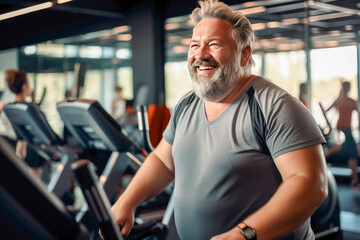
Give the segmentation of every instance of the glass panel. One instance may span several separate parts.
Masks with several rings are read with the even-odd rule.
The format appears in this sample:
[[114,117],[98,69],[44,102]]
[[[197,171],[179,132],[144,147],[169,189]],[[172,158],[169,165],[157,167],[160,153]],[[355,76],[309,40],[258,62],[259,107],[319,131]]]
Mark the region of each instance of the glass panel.
[[122,67],[118,69],[117,74],[117,85],[123,88],[122,91],[123,97],[130,100],[134,98],[133,93],[133,74],[132,67]]
[[304,51],[292,51],[288,52],[271,53],[265,54],[265,78],[273,82],[287,91],[294,96],[298,98],[299,92],[299,85],[307,80],[306,73],[305,55]]
[[81,98],[96,100],[101,103],[101,92],[102,94],[101,88],[102,90],[101,79],[102,79],[101,72],[100,70],[88,70],[86,73],[85,77],[85,81],[83,91],[81,95]]
[[[42,95],[45,87],[46,89],[46,94],[42,103],[40,106],[41,109],[44,113],[50,125],[56,133],[61,134],[63,124],[56,108],[56,103],[64,99],[65,87],[65,78],[64,74],[60,73],[40,73],[36,75],[36,83],[35,100],[39,101]],[[31,82],[31,73],[29,76],[30,84]]]
[[[348,46],[346,47],[342,47],[321,49],[311,50],[311,64],[312,86],[312,107],[314,116],[319,123],[323,126],[325,125],[325,120],[318,104],[320,101],[326,110],[336,99],[339,95],[341,88],[341,83],[348,80],[351,84],[351,88],[349,96],[357,101],[357,67],[356,46]],[[338,112],[334,109],[332,109],[327,112],[328,121],[329,120],[333,129],[335,129],[338,117]],[[354,138],[358,140],[358,123],[359,123],[357,114],[353,114],[352,122]],[[341,141],[343,137],[339,136],[338,140]]]
[[37,47],[37,54],[39,55],[57,57],[64,57],[65,51],[65,46],[62,44],[38,44]]
[[262,64],[262,60],[263,56],[259,54],[253,54],[253,59],[255,63],[255,66],[252,67],[252,74],[259,75],[261,75]]
[[170,109],[174,108],[176,104],[184,94],[192,89],[190,76],[187,67],[187,61],[183,61],[181,62],[169,62],[165,64],[165,94],[166,104]]

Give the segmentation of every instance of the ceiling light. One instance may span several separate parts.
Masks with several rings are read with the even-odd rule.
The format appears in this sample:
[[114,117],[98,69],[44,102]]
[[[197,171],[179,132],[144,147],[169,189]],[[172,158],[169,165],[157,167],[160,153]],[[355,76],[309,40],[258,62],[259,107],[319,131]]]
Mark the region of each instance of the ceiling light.
[[53,2],[46,2],[44,3],[35,5],[21,9],[10,12],[3,14],[0,15],[0,21],[3,20],[18,16],[33,12],[41,10],[52,7],[53,6]]
[[112,33],[115,34],[119,33],[126,32],[129,30],[129,26],[123,25],[125,26],[119,26],[112,29]]
[[300,23],[300,20],[297,18],[291,18],[289,19],[283,19],[282,22],[284,25],[289,25],[296,24]]
[[309,17],[309,21],[312,22],[331,19],[337,18],[340,18],[350,16],[352,15],[352,13],[344,12],[336,12],[338,13],[322,14],[324,15],[313,16]]
[[165,24],[165,29],[168,30],[172,30],[176,29],[180,27],[180,24],[178,23],[167,23],[169,24]]
[[333,36],[339,36],[340,35],[340,31],[338,30],[332,30],[334,31],[329,31],[329,34]]
[[308,3],[308,5],[314,5],[314,1],[313,0],[309,0]]
[[57,4],[61,4],[66,3],[74,0],[57,0]]
[[183,46],[174,46],[176,47],[172,47],[174,48],[172,49],[174,53],[184,53],[188,52],[188,49],[190,48]]
[[266,11],[266,8],[264,6],[260,6],[258,7],[250,8],[239,10],[236,12],[240,12],[244,14],[245,15],[249,15],[257,13],[264,12]]
[[26,55],[31,55],[36,54],[37,50],[37,49],[36,45],[28,45],[30,46],[26,46],[24,49],[25,56]]
[[279,27],[280,23],[276,21],[271,22],[267,23],[267,26],[270,28],[275,28]]
[[261,30],[265,29],[266,28],[266,24],[264,23],[254,23],[256,24],[252,24],[252,27],[254,31]]
[[191,42],[191,38],[184,38],[186,39],[181,39],[181,44],[187,46],[189,46]]
[[132,35],[130,34],[121,34],[116,37],[118,41],[130,41],[132,39]]
[[349,31],[353,30],[353,26],[351,25],[346,25],[345,28],[345,30]]
[[244,5],[242,6],[247,7],[252,7],[256,5],[255,2],[246,2],[242,4]]
[[320,48],[331,47],[336,47],[340,44],[339,43],[338,41],[315,41],[312,43],[314,47]]
[[270,40],[276,42],[281,42],[290,41],[290,38],[286,37],[275,37]]

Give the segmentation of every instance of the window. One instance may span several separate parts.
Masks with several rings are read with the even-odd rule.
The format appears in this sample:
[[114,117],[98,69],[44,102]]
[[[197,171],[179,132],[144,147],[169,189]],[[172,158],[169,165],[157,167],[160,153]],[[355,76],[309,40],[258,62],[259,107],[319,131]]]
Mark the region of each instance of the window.
[[81,96],[81,98],[96,100],[101,103],[102,97],[102,85],[101,80],[102,82],[102,77],[101,70],[89,70],[87,71],[86,71],[84,87]]
[[305,53],[302,51],[292,51],[288,52],[271,53],[265,54],[265,78],[281,87],[287,91],[294,96],[298,98],[299,90],[299,85],[304,82],[306,82],[307,77],[306,74]]
[[[357,100],[357,57],[357,51],[355,46],[342,47],[311,50],[311,65],[312,87],[312,108],[315,119],[322,124],[319,126],[325,125],[325,120],[318,103],[321,102],[325,109],[331,105],[339,95],[341,88],[341,83],[348,80],[351,84],[351,90],[349,96],[354,99]],[[335,109],[332,109],[325,114],[335,130],[338,117],[337,111]],[[354,138],[359,140],[359,134],[357,126],[360,124],[356,114],[354,114],[352,120]],[[340,141],[344,138],[338,135],[338,140]]]
[[[65,87],[66,83],[65,78],[65,74],[61,73],[40,73],[36,75],[36,83],[35,100],[39,101],[42,95],[45,88],[46,88],[46,93],[43,101],[40,107],[44,113],[50,125],[56,133],[61,134],[63,124],[59,115],[56,108],[56,103],[64,99]],[[31,78],[32,74],[28,74],[30,85],[32,85],[31,81],[32,82]]]
[[117,74],[117,85],[123,88],[122,93],[124,98],[127,99],[132,99],[134,98],[133,93],[133,76],[132,67],[122,67],[118,69]]
[[167,62],[165,65],[165,92],[166,106],[171,109],[174,108],[177,103],[184,94],[192,89],[191,85],[191,81],[187,67],[187,61],[180,62]]

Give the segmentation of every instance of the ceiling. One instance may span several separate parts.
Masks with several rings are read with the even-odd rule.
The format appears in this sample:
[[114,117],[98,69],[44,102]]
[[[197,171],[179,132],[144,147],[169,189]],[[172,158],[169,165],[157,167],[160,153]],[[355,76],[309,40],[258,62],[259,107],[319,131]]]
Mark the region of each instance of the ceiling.
[[[174,60],[185,58],[188,44],[191,37],[192,27],[189,23],[189,15],[197,2],[193,0],[137,0],[75,0],[62,4],[55,4],[51,8],[28,14],[0,21],[0,50],[49,41],[53,43],[106,46],[130,48],[130,41],[122,39],[118,35],[131,34],[131,28],[116,31],[117,27],[124,25],[129,25],[129,15],[144,7],[148,7],[160,12],[165,19],[166,56]],[[309,42],[312,48],[343,46],[355,45],[359,44],[360,24],[360,0],[314,0],[306,1],[286,0],[264,0],[260,1],[224,0],[234,10],[244,11],[250,20],[255,31],[256,39],[254,46],[254,52],[274,52],[304,49]],[[29,6],[46,2],[45,0],[0,0],[0,14],[5,13]],[[311,41],[303,41],[308,38]]]

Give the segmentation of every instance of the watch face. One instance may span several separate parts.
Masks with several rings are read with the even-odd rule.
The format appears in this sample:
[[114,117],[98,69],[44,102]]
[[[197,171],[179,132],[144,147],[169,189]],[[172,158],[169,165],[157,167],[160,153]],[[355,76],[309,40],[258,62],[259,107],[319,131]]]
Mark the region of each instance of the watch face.
[[252,229],[248,228],[244,231],[244,233],[246,237],[246,238],[251,239],[254,237],[255,237],[255,233]]

